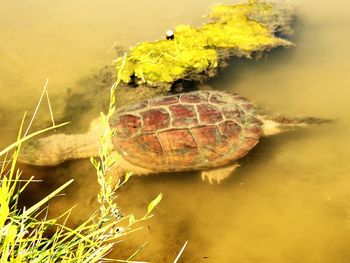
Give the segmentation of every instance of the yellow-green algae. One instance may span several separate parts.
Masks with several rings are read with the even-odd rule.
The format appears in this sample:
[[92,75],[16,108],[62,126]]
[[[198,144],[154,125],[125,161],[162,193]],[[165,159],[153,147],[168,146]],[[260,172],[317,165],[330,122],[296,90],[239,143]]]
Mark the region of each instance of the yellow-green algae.
[[[211,75],[216,69],[222,60],[233,54],[234,55],[250,57],[253,52],[260,52],[271,49],[278,46],[288,46],[292,44],[289,41],[275,36],[278,27],[287,22],[282,18],[279,22],[276,15],[276,7],[271,4],[250,1],[250,3],[234,5],[218,5],[213,7],[209,16],[211,21],[199,28],[188,25],[180,25],[175,28],[174,32],[175,38],[172,40],[160,40],[153,42],[143,42],[131,48],[127,55],[125,64],[121,74],[121,80],[126,83],[135,81],[139,84],[147,84],[153,86],[157,86],[174,83],[178,79],[196,79],[196,76]],[[118,59],[116,63],[118,70],[122,64],[122,59]]]

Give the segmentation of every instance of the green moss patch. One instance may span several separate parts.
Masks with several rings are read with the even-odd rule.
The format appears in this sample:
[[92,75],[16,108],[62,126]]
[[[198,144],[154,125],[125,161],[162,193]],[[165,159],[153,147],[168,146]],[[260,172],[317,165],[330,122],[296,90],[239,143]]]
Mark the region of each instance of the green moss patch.
[[[250,57],[253,52],[260,52],[268,50],[278,46],[290,46],[291,42],[275,36],[278,26],[285,26],[277,24],[287,21],[282,19],[278,19],[276,8],[272,5],[255,1],[251,1],[246,4],[230,5],[218,5],[213,7],[209,16],[211,21],[198,28],[188,25],[180,25],[175,28],[174,32],[175,38],[172,40],[160,40],[153,42],[143,42],[131,48],[127,55],[125,64],[121,74],[122,81],[126,83],[135,82],[138,84],[146,84],[152,86],[157,86],[166,84],[170,84],[180,79],[194,80],[200,76],[209,76],[211,72],[215,72],[221,61],[227,56],[234,55]],[[117,69],[121,68],[123,59],[119,58],[116,62]],[[224,50],[229,52],[221,52]]]

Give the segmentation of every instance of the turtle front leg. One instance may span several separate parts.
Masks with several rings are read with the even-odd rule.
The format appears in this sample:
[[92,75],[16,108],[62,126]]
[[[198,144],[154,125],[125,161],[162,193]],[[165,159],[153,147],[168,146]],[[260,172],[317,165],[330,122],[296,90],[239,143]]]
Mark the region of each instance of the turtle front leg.
[[204,181],[208,180],[211,185],[213,182],[213,180],[215,180],[219,183],[223,180],[227,178],[234,172],[236,168],[240,166],[240,165],[236,163],[231,165],[219,168],[217,168],[209,170],[202,171],[201,174],[202,180]]

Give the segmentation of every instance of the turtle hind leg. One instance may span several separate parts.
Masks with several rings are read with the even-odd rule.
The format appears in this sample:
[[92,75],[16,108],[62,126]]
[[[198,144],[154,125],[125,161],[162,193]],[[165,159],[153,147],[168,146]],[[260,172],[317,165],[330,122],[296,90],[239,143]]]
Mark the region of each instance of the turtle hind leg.
[[212,181],[216,181],[219,183],[223,180],[227,178],[234,172],[236,168],[240,166],[240,165],[236,163],[234,164],[222,167],[209,170],[202,171],[201,174],[202,180],[204,181],[208,180],[211,185],[214,182]]

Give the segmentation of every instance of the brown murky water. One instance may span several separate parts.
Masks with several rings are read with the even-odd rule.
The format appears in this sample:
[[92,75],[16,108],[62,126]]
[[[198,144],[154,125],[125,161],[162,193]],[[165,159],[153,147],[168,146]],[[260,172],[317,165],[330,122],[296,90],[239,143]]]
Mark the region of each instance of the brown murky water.
[[[273,52],[265,59],[259,61],[233,60],[232,65],[210,83],[216,88],[236,91],[274,112],[296,115],[306,115],[335,119],[336,123],[265,139],[243,160],[238,171],[220,185],[210,185],[201,181],[198,174],[191,173],[139,178],[133,178],[120,194],[119,202],[126,213],[131,211],[139,215],[143,214],[149,201],[162,191],[165,197],[156,211],[156,216],[147,222],[143,230],[130,236],[117,252],[121,258],[135,249],[145,241],[150,241],[138,258],[155,262],[172,262],[185,241],[189,243],[182,258],[182,262],[342,262],[350,262],[350,107],[350,61],[350,27],[349,4],[346,0],[322,1],[300,0],[297,4],[297,20],[293,37],[296,47],[288,50],[280,49]],[[58,119],[62,118],[66,104],[67,92],[84,87],[84,80],[115,58],[113,43],[118,41],[127,47],[140,41],[161,38],[166,29],[180,23],[200,24],[208,7],[218,1],[213,0],[177,1],[120,1],[114,0],[54,1],[0,0],[0,106],[1,148],[13,141],[22,115],[25,110],[33,111],[45,80],[49,77],[49,90],[55,114]],[[44,181],[33,186],[33,192],[44,194],[73,177],[77,180],[67,191],[67,195],[51,203],[52,214],[68,209],[74,204],[78,204],[73,222],[90,215],[97,207],[94,198],[97,191],[93,169],[85,159],[49,169],[26,166],[24,176],[34,175]],[[82,131],[96,115],[84,108],[76,114],[71,130]],[[35,127],[43,127],[49,123],[48,109],[43,104]]]

